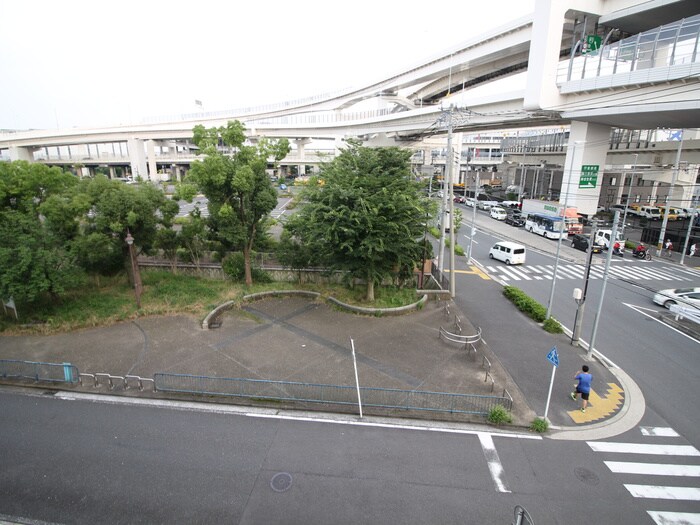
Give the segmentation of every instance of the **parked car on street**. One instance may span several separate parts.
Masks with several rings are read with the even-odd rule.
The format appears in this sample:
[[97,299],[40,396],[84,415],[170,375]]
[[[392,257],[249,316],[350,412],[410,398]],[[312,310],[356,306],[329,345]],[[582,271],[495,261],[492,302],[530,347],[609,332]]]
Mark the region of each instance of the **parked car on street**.
[[487,211],[491,209],[491,207],[495,206],[499,204],[497,201],[493,201],[479,200],[477,203],[478,208]]
[[525,226],[525,220],[519,210],[508,210],[507,215],[505,219],[505,223],[516,227]]
[[653,302],[668,309],[673,305],[679,304],[678,305],[686,307],[695,307],[700,309],[700,287],[695,287],[691,288],[687,288],[669,289],[661,290],[653,296]]
[[526,250],[524,246],[519,244],[507,241],[504,241],[494,244],[489,253],[489,259],[496,259],[504,262],[508,265],[515,264],[524,264],[526,259]]
[[506,210],[504,208],[497,206],[495,206],[490,208],[490,216],[495,219],[498,220],[505,220],[507,216]]
[[[571,238],[571,246],[576,249],[584,251],[588,251],[589,245],[589,240],[588,236],[580,234],[574,234]],[[601,253],[604,247],[600,244],[593,244],[593,253]]]
[[458,195],[454,197],[454,202],[463,204],[466,203],[466,198],[463,196]]
[[467,197],[465,204],[470,207],[474,207],[475,205],[476,199],[472,197],[468,198]]

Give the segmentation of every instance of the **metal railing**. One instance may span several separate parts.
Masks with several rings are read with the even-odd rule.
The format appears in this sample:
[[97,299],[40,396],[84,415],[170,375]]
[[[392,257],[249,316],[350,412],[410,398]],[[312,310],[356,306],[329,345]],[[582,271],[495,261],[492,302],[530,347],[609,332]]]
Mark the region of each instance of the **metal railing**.
[[[357,390],[355,386],[346,386],[233,378],[223,378],[178,374],[158,373],[154,375],[156,389],[161,392],[165,392],[238,397],[256,400],[285,401],[316,403],[330,405],[357,405]],[[511,397],[408,390],[360,387],[361,398],[363,407],[485,415],[495,406],[500,405],[509,410],[513,409]]]
[[696,308],[691,308],[682,306],[682,305],[675,304],[671,305],[669,309],[671,313],[675,314],[676,322],[679,318],[688,320],[700,325],[700,311]]
[[[561,62],[558,69],[557,79],[559,83],[575,80],[630,73],[660,67],[689,66],[699,61],[700,15],[695,15],[618,41],[610,44],[606,43],[611,34],[609,33],[600,49],[595,53],[590,53]],[[581,42],[571,52],[576,53],[579,49]]]
[[470,355],[472,352],[475,356],[477,352],[475,345],[479,343],[482,339],[482,332],[480,327],[476,334],[468,335],[461,335],[461,327],[458,320],[455,321],[455,326],[459,333],[450,332],[440,326],[438,334],[438,338],[463,345],[464,350],[470,350]]
[[79,380],[79,371],[76,367],[68,363],[63,364],[39,362],[16,360],[0,360],[0,376],[4,379],[28,379],[36,381],[42,381],[58,383],[77,383]]

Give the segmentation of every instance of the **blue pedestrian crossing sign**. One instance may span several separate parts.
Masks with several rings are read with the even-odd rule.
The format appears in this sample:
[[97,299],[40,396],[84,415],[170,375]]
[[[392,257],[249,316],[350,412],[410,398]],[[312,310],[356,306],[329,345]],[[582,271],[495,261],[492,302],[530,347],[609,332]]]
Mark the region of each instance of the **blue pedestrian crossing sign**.
[[557,349],[555,345],[550,351],[547,355],[547,360],[548,360],[556,367],[558,367],[559,363],[559,359]]

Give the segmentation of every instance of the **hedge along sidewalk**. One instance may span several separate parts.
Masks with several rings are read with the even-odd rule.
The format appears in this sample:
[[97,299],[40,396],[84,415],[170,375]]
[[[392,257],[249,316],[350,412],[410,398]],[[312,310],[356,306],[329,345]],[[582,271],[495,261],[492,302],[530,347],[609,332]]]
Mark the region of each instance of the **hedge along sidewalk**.
[[539,323],[543,323],[543,329],[551,333],[563,333],[563,329],[558,321],[552,317],[546,318],[547,309],[520,289],[512,286],[504,286],[503,293],[518,309],[534,320]]
[[[333,297],[327,297],[326,301],[351,312],[367,315],[400,315],[423,307],[428,298],[428,294],[424,294],[417,302],[399,307],[387,308],[372,308],[356,306],[344,303]],[[301,290],[275,290],[260,292],[244,296],[241,302],[250,302],[269,297],[278,297],[287,295],[304,296],[314,299],[318,299],[322,295],[318,292],[307,291]],[[206,316],[202,323],[202,328],[206,330],[211,328],[215,328],[219,326],[217,319],[223,312],[235,307],[239,302],[232,300],[219,305]]]

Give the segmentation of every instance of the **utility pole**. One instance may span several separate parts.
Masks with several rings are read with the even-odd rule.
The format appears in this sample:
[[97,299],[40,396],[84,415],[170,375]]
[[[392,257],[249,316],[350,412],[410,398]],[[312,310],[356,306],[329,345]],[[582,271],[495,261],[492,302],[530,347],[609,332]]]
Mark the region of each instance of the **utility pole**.
[[603,304],[605,293],[613,251],[613,247],[617,238],[619,218],[619,210],[616,210],[614,216],[613,224],[611,233],[611,237],[608,249],[602,287],[599,301],[594,320],[594,324],[587,354],[587,358],[591,360],[594,347],[595,340],[597,333],[599,319]]
[[671,199],[670,198],[674,191],[675,186],[680,166],[680,161],[683,143],[683,130],[681,130],[679,145],[677,151],[676,160],[669,191],[669,193],[664,211],[664,215],[661,228],[657,246],[657,256],[660,257],[662,252],[665,234],[667,226],[671,203]]
[[[445,235],[446,231],[446,214],[450,213],[450,223],[453,223],[452,211],[448,212],[447,207],[451,189],[449,185],[449,180],[451,176],[452,166],[451,152],[452,148],[452,106],[450,106],[447,115],[448,136],[447,141],[447,149],[446,162],[442,186],[443,190],[441,213],[441,220],[438,267],[442,275],[444,268]],[[450,224],[450,230],[455,226]]]
[[577,300],[577,308],[572,335],[571,344],[575,346],[579,346],[579,342],[583,319],[588,286],[590,278],[590,273],[592,262],[594,241],[597,228],[597,220],[594,220],[592,224],[592,229],[589,238],[589,249],[587,258],[587,262],[584,279],[584,284],[581,298]]
[[468,249],[468,257],[467,261],[471,262],[473,240],[475,235],[476,229],[476,225],[475,225],[477,205],[478,193],[478,189],[479,181],[478,172],[475,171],[474,180],[475,187],[474,191],[471,230]]

